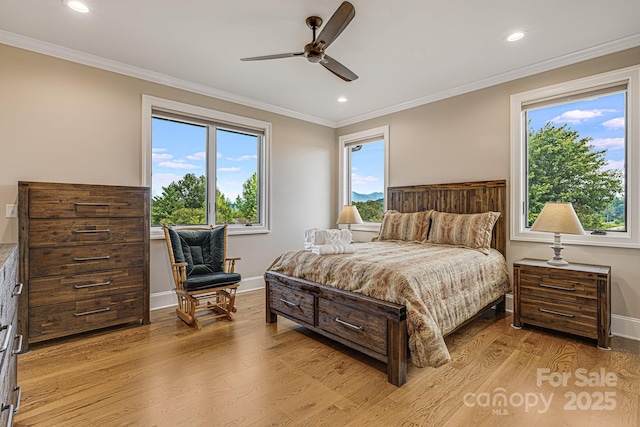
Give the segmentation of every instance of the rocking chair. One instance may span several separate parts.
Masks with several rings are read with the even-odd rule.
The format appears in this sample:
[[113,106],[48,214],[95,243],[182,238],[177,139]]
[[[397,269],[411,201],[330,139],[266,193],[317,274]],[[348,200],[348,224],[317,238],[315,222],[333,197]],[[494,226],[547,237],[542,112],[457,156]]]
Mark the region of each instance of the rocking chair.
[[[235,262],[241,258],[226,258],[227,225],[213,227],[183,228],[175,230],[164,223],[163,227],[175,284],[175,290],[178,301],[176,312],[179,318],[189,325],[200,328],[200,319],[226,318],[233,321],[232,313],[236,312],[235,297],[241,278],[240,274],[234,272]],[[207,315],[201,315],[196,318],[196,311],[207,311]]]

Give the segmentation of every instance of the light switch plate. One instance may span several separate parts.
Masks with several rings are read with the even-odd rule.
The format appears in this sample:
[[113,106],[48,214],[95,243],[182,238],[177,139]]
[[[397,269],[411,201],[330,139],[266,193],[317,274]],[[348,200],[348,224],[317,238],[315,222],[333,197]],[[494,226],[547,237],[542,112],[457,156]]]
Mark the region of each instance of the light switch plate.
[[7,204],[6,207],[6,217],[9,218],[17,218],[18,210],[18,205],[16,204]]

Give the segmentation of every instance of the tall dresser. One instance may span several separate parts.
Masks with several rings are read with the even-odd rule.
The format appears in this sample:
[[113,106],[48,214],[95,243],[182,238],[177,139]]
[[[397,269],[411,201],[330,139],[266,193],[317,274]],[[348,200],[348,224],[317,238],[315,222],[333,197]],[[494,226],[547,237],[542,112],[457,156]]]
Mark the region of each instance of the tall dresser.
[[14,414],[18,411],[20,399],[20,389],[17,385],[17,356],[22,350],[23,339],[18,332],[18,302],[24,289],[22,285],[18,283],[18,247],[14,244],[0,244],[0,410],[0,426],[11,426]]
[[26,290],[20,302],[19,315],[19,332],[25,336],[25,348],[33,343],[129,322],[149,323],[149,219],[150,193],[148,188],[136,187],[30,182],[19,182],[19,221],[20,279]]

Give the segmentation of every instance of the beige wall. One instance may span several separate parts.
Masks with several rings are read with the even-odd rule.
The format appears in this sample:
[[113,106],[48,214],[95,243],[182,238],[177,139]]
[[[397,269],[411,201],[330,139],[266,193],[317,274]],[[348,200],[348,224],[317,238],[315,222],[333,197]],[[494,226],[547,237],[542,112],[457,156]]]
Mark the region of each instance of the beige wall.
[[[229,255],[242,257],[237,269],[246,279],[261,276],[270,263],[280,252],[302,246],[304,229],[314,226],[329,227],[337,209],[334,195],[337,152],[334,129],[244,106],[46,56],[0,44],[0,209],[0,244],[18,241],[18,219],[6,219],[4,213],[5,204],[17,203],[17,181],[22,180],[125,185],[141,185],[141,102],[143,94],[174,100],[265,121],[272,122],[271,171],[271,234],[229,236]],[[163,240],[151,241],[151,294],[172,290],[166,251]]]
[[[510,95],[516,93],[633,65],[640,64],[640,47],[473,92],[341,128],[337,132],[338,136],[382,125],[390,125],[390,186],[432,183],[456,182],[495,179],[510,179],[510,128],[509,115]],[[590,246],[568,246],[562,254],[571,261],[608,265],[612,266],[612,310],[614,314],[640,319],[640,249],[605,248]],[[525,257],[547,259],[552,254],[548,244],[507,241],[507,260],[510,267],[514,261]],[[371,236],[363,234],[356,237],[364,241]]]

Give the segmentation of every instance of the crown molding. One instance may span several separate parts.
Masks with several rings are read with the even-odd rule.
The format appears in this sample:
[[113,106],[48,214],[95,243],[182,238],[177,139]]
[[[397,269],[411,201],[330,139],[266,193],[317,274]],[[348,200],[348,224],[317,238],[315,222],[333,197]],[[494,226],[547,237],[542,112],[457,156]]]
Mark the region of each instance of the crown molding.
[[301,113],[211,87],[176,78],[171,76],[89,54],[2,30],[0,30],[0,43],[1,43],[89,66],[175,88],[213,97],[222,100],[274,113],[333,128],[337,127],[336,122]]
[[635,47],[640,46],[640,33],[634,35],[596,46],[517,69],[453,88],[434,94],[412,100],[336,122],[336,127],[338,128],[423,105],[481,89],[537,74],[620,51]]
[[338,128],[416,107],[521,78],[635,47],[640,46],[640,33],[525,67],[496,75],[430,95],[346,119],[337,122],[301,113],[211,87],[194,83],[163,74],[74,50],[2,30],[0,30],[0,43],[32,51],[128,76],[216,98],[222,100],[333,128]]

